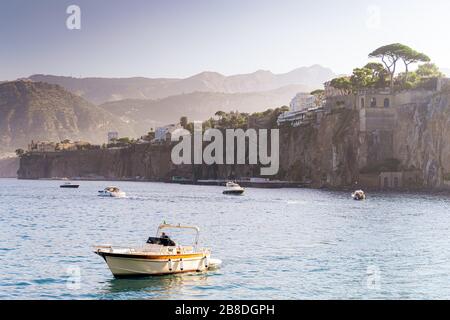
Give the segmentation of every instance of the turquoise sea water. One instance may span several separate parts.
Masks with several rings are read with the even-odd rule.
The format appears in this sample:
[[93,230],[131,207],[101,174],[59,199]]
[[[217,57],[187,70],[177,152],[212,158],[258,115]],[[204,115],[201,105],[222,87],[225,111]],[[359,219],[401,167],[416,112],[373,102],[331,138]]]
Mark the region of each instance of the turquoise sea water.
[[[434,195],[399,193],[373,193],[365,202],[356,202],[350,199],[349,193],[301,189],[248,189],[243,197],[223,196],[221,187],[134,182],[80,182],[80,189],[59,189],[59,181],[22,181],[0,178],[0,299],[326,299],[330,298],[371,299],[450,298],[450,195]],[[213,272],[133,279],[114,279],[103,260],[92,252],[92,245],[107,243],[122,245],[142,244],[148,236],[154,235],[157,227],[163,221],[172,223],[193,224],[202,227],[201,243],[211,248],[214,256],[223,260],[222,269]],[[126,199],[97,198],[96,191],[114,183],[129,194]]]

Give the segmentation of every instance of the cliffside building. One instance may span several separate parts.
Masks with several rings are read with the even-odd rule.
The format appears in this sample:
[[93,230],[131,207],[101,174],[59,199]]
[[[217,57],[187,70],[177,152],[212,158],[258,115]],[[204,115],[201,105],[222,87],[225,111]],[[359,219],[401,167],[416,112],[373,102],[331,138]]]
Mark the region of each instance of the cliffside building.
[[384,167],[385,162],[402,158],[401,152],[404,141],[402,122],[403,117],[416,108],[428,105],[437,92],[449,87],[450,79],[434,78],[426,81],[416,89],[393,91],[389,88],[372,88],[361,90],[355,93],[332,88],[329,83],[325,84],[326,105],[325,109],[329,112],[342,108],[354,110],[359,113],[359,124],[358,169],[364,171],[368,168],[379,172],[370,174],[361,174],[360,178],[366,186],[385,188],[397,188],[420,185],[422,183],[423,177],[417,169],[405,167],[402,163],[396,171],[386,171]]
[[85,149],[89,149],[91,146],[92,145],[88,142],[82,141],[75,141],[75,142],[68,140],[66,140],[56,144],[56,150],[59,151],[72,151]]
[[295,127],[300,125],[313,117],[313,113],[318,112],[320,108],[317,106],[316,101],[317,101],[316,97],[307,93],[298,93],[291,101],[290,106],[290,110],[283,113],[278,117],[277,121],[278,125],[285,123],[289,123],[290,125]]
[[294,112],[297,111],[301,111],[316,107],[316,97],[307,93],[299,93],[291,100],[290,105],[290,111]]
[[55,152],[56,150],[56,143],[47,141],[31,141],[31,142],[28,146],[28,151],[31,152]]

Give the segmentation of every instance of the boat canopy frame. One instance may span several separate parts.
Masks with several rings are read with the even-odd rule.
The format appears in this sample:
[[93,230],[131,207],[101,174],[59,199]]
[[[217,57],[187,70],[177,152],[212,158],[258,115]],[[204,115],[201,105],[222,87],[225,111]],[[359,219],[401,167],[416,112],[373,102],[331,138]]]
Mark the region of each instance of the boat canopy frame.
[[179,225],[165,224],[166,223],[159,225],[157,230],[156,237],[160,237],[163,229],[186,229],[195,230],[196,234],[194,243],[194,247],[197,249],[199,238],[200,228],[196,226],[190,226],[178,224]]

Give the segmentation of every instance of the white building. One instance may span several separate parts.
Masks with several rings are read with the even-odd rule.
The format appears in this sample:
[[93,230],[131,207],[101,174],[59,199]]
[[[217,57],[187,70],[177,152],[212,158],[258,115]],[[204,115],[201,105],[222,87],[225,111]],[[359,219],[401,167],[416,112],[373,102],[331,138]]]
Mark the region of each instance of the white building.
[[293,127],[298,125],[307,118],[309,113],[314,112],[320,109],[316,104],[316,97],[307,93],[298,93],[291,101],[290,106],[290,110],[281,114],[277,120],[278,125],[285,123],[290,123]]
[[307,93],[299,93],[291,100],[290,105],[290,111],[300,111],[305,110],[316,107],[316,97]]

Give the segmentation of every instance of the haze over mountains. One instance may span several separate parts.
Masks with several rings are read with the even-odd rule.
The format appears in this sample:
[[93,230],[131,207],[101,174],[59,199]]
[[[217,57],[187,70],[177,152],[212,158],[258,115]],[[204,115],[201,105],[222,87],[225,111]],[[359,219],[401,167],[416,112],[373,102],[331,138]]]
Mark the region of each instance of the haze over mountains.
[[99,106],[116,115],[131,125],[140,134],[146,133],[151,128],[178,121],[183,116],[188,116],[190,121],[195,120],[200,121],[205,120],[213,116],[219,110],[227,112],[236,110],[249,113],[261,111],[271,108],[287,105],[289,102],[298,92],[307,91],[303,85],[290,85],[277,89],[268,91],[244,93],[199,92],[176,95],[157,100],[130,99],[110,102],[105,103]]
[[332,78],[335,74],[329,69],[316,65],[310,67],[303,67],[284,74],[274,74],[268,71],[259,71],[249,74],[226,76],[213,72],[204,72],[185,79],[174,79],[164,78],[154,79],[138,77],[134,78],[76,78],[48,75],[34,75],[20,81],[0,82],[0,151],[4,152],[26,147],[31,140],[41,140],[60,141],[64,139],[87,140],[96,143],[105,143],[107,131],[118,131],[120,136],[138,137],[155,127],[178,121],[181,116],[186,116],[191,120],[206,120],[219,110],[226,111],[255,112],[287,105],[295,94],[321,88],[324,82]]
[[258,71],[248,74],[225,76],[215,72],[203,72],[185,79],[157,78],[153,79],[149,78],[77,78],[47,75],[34,75],[29,77],[30,80],[57,84],[95,104],[101,104],[107,102],[128,99],[160,99],[175,95],[199,92],[244,93],[269,91],[293,84],[304,86],[304,90],[308,91],[322,86],[324,81],[331,79],[335,75],[331,70],[317,65],[309,67],[303,67],[284,74],[274,74],[269,71]]

